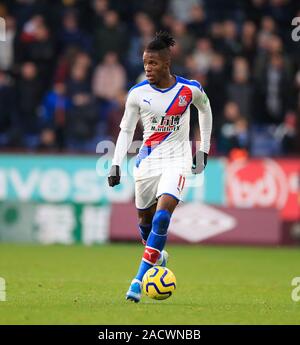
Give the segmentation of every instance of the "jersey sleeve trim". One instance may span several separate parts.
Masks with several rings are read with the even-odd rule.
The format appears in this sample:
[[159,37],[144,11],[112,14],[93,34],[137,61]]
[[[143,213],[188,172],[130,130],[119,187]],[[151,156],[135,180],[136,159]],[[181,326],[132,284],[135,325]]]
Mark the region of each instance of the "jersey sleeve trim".
[[178,81],[179,82],[183,84],[195,86],[196,87],[202,92],[204,91],[202,86],[198,81],[194,80],[189,80],[182,77],[177,77]]
[[149,84],[148,80],[145,80],[133,86],[129,91],[129,93],[133,90],[142,86]]

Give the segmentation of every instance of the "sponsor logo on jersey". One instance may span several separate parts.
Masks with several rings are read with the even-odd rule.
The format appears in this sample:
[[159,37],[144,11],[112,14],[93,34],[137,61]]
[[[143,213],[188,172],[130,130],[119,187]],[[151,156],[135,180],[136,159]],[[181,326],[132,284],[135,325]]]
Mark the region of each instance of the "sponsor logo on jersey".
[[148,103],[151,107],[151,103],[149,102],[153,99],[146,100],[148,99],[143,99],[143,102]]

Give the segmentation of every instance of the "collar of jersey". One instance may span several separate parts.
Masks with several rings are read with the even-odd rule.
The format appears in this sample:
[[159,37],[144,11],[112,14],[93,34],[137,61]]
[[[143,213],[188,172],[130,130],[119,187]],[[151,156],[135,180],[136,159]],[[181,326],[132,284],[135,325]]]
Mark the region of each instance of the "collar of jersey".
[[166,89],[162,89],[164,90],[157,88],[149,83],[149,84],[153,89],[162,93],[165,93],[169,91],[175,87],[177,85],[178,81],[178,78],[175,74],[176,81],[172,86]]

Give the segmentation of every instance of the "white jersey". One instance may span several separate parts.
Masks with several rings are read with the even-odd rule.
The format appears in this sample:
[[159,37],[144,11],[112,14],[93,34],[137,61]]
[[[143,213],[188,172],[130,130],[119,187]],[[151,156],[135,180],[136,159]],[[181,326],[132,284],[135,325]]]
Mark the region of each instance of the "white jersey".
[[[201,139],[200,150],[208,153],[210,144],[211,124],[211,113],[209,101],[202,87],[197,81],[189,80],[176,76],[176,83],[167,89],[159,89],[152,85],[146,80],[134,86],[130,91],[127,99],[125,112],[120,125],[121,131],[132,133],[135,129],[138,121],[141,119],[144,128],[143,143],[136,158],[135,171],[135,178],[142,178],[151,175],[160,175],[164,169],[178,169],[183,173],[187,173],[191,171],[192,159],[191,149],[189,141],[190,105],[193,104],[198,108],[199,116]],[[120,163],[115,160],[114,164]],[[119,154],[116,152],[115,157]]]

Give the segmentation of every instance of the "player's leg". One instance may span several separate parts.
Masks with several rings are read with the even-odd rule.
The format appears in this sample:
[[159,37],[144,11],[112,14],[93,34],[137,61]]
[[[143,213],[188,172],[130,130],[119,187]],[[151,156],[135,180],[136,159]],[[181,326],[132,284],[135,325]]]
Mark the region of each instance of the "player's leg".
[[152,223],[153,217],[156,211],[157,203],[153,204],[153,205],[146,209],[138,209],[138,224],[142,240],[142,242],[145,246],[146,243],[152,227]]
[[[156,203],[150,207],[149,208],[144,210],[138,209],[138,223],[143,245],[146,245],[147,240],[152,228],[152,225],[153,217],[156,211],[157,207],[157,203]],[[155,264],[155,265],[164,266],[164,268],[167,264],[168,259],[168,255],[167,251],[163,250],[164,251],[161,251],[160,255]]]
[[[146,242],[152,227],[152,221],[154,213],[155,213],[157,200],[156,199],[156,192],[160,177],[158,176],[153,176],[155,177],[137,180],[135,184],[135,200],[137,211],[138,209],[139,226],[142,238]],[[141,280],[137,279],[133,279],[130,285],[129,289],[126,294],[126,299],[136,302],[140,301],[141,295]]]
[[162,194],[159,198],[156,211],[153,217],[152,224],[152,228],[147,240],[142,260],[135,278],[132,282],[128,291],[126,295],[126,298],[135,302],[139,302],[141,295],[141,286],[143,277],[146,272],[155,265],[157,261],[158,261],[163,250],[167,239],[167,234],[168,228],[170,221],[171,216],[175,208],[178,203],[178,199],[176,199],[172,196],[167,194]]
[[184,178],[182,175],[171,172],[162,175],[158,184],[157,193],[158,202],[156,211],[153,217],[152,224],[152,228],[147,240],[143,257],[137,274],[131,285],[127,294],[127,298],[136,302],[140,301],[141,294],[137,294],[131,295],[132,286],[141,289],[141,284],[143,277],[147,270],[154,266],[158,259],[166,243],[169,224],[170,222],[171,216],[180,199],[180,195],[184,185]]
[[[143,261],[151,265],[155,264],[155,257],[159,256],[165,246],[167,238],[169,224],[171,219],[171,216],[181,198],[181,193],[184,187],[185,177],[178,172],[170,170],[163,173],[160,179],[157,190],[157,197],[158,201],[156,211],[153,217],[152,224],[152,228],[146,244]],[[143,269],[143,265],[141,265],[136,279],[142,279],[144,271]]]
[[175,196],[171,195],[167,193],[163,193],[160,197],[159,195],[157,206],[156,208],[156,212],[162,210],[164,210],[170,213],[171,214],[173,213],[180,200]]
[[154,214],[152,222],[152,228],[147,240],[145,247],[145,251],[143,257],[139,270],[137,274],[136,279],[141,280],[146,271],[154,265],[160,265],[165,266],[168,258],[168,253],[164,249],[166,242],[167,238],[167,234],[171,216],[178,203],[179,200],[168,194],[162,194],[159,198],[155,214]]

